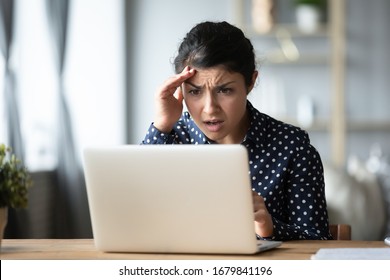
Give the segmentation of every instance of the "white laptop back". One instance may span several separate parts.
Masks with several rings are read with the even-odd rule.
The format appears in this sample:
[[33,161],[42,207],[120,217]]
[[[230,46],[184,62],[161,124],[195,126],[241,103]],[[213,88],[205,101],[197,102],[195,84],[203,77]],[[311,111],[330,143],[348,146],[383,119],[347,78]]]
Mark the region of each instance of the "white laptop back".
[[[84,152],[84,169],[95,245],[99,250],[117,252],[184,253],[253,254],[259,251],[255,235],[253,211],[247,152],[242,145],[128,145],[108,148],[87,148]],[[281,244],[264,242],[264,250]]]

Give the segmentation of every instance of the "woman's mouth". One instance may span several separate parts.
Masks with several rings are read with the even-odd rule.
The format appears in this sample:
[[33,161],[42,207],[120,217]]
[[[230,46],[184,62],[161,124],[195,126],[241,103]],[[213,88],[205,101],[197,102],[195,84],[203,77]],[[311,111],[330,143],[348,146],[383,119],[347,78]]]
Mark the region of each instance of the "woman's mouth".
[[209,131],[212,132],[217,132],[221,129],[223,125],[223,121],[217,120],[214,120],[210,121],[205,121],[204,124]]

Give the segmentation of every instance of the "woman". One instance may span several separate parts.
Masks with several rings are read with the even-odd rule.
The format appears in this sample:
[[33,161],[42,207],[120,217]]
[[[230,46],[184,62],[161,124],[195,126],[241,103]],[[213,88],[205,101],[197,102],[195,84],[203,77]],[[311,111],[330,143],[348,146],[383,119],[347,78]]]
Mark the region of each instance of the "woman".
[[[253,47],[242,31],[226,22],[204,22],[195,26],[186,36],[179,47],[178,54],[174,61],[176,75],[165,81],[155,95],[156,115],[142,144],[243,144],[248,150],[254,204],[255,230],[258,238],[281,240],[312,239],[333,239],[329,233],[328,218],[324,189],[323,169],[321,159],[317,151],[311,144],[306,132],[294,126],[281,122],[261,113],[246,98],[253,88],[258,75]],[[182,113],[184,101],[189,112]]]

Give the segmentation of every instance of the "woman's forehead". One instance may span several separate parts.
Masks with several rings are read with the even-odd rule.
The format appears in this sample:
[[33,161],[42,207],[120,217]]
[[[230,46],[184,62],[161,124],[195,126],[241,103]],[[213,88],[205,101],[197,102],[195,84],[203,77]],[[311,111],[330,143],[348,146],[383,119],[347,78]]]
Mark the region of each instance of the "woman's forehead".
[[225,83],[227,82],[244,80],[243,76],[240,73],[236,72],[228,71],[225,67],[221,66],[215,66],[217,67],[203,68],[194,68],[196,71],[195,75],[191,77],[188,81],[194,84],[198,85],[202,85],[206,83],[219,84]]

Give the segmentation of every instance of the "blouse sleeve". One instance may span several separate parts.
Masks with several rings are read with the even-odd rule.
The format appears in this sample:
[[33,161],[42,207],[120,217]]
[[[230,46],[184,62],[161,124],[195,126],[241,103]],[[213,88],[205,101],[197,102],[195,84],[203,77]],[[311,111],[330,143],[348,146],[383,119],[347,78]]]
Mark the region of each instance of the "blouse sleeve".
[[333,239],[329,231],[327,207],[325,195],[325,186],[322,161],[318,152],[309,142],[304,141],[290,161],[290,166],[287,173],[286,184],[286,195],[284,204],[286,208],[288,220],[283,222],[274,218],[274,235],[271,239],[284,240],[296,240],[307,239],[324,240]]
[[141,143],[142,145],[153,144],[174,144],[175,134],[174,130],[173,130],[169,133],[164,133],[160,131],[155,127],[153,123],[152,123],[149,128],[144,139]]

